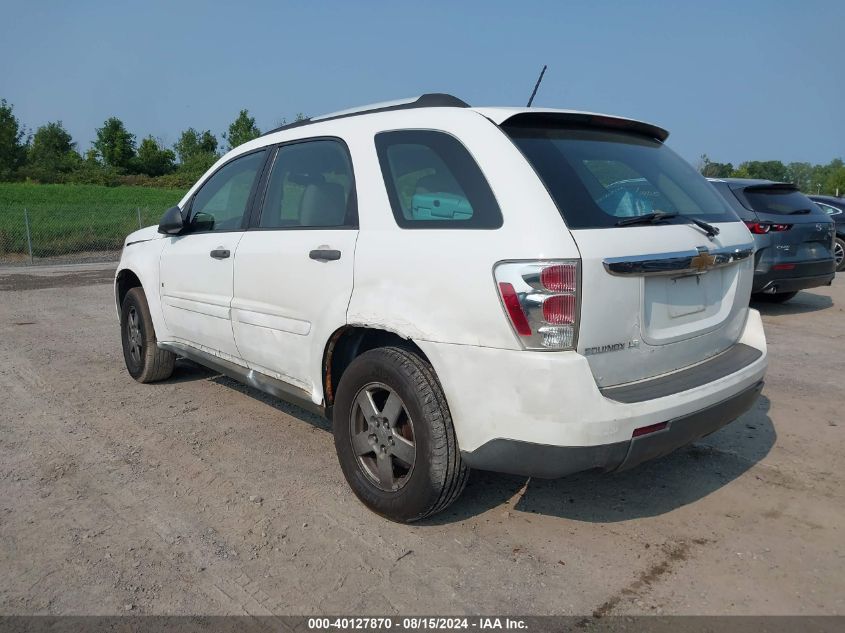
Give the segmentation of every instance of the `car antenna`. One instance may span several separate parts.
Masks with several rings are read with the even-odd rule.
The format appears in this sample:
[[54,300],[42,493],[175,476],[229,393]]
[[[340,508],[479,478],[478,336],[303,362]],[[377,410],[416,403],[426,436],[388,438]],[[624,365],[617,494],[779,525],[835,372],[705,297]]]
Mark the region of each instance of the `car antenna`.
[[539,76],[526,106],[530,108],[535,97],[540,84],[547,69],[547,65],[544,65]]

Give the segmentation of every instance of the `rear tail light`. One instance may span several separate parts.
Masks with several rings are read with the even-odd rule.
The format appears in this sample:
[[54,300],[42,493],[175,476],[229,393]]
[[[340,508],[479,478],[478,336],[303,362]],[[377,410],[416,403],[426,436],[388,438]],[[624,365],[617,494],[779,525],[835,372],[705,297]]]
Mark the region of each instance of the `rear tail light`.
[[765,234],[771,232],[781,232],[789,230],[792,226],[791,224],[779,223],[761,222],[745,221],[746,225],[753,234]]
[[494,274],[502,303],[514,331],[526,349],[537,350],[574,350],[577,337],[578,316],[579,265],[577,260],[556,261],[501,262],[494,267]]
[[770,230],[772,226],[767,223],[755,222],[749,221],[745,221],[746,225],[752,234],[767,234]]

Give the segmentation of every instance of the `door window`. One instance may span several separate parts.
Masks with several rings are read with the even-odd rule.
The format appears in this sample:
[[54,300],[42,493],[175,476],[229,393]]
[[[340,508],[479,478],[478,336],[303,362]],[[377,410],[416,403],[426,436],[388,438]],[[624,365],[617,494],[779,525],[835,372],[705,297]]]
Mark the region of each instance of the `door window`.
[[191,208],[191,225],[193,231],[236,231],[242,228],[243,217],[246,213],[256,178],[263,164],[266,151],[259,151],[234,159],[220,169],[205,182],[194,196]]
[[357,213],[353,172],[347,149],[339,140],[322,139],[284,145],[279,148],[267,187],[258,227],[268,229],[285,228],[357,227]]

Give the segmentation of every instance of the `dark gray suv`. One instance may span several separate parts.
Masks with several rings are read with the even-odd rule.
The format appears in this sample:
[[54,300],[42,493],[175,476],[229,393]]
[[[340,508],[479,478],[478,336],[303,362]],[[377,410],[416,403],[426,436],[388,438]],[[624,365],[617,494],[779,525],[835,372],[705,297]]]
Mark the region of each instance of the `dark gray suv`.
[[836,241],[834,253],[837,267],[837,272],[841,272],[845,271],[845,198],[822,195],[810,195],[809,198],[815,202],[818,206],[834,220],[836,233]]
[[709,179],[749,228],[755,240],[755,272],[752,290],[754,299],[778,302],[788,301],[801,290],[830,284],[835,275],[834,242],[834,223],[830,216],[823,212],[793,184],[765,180],[729,179]]

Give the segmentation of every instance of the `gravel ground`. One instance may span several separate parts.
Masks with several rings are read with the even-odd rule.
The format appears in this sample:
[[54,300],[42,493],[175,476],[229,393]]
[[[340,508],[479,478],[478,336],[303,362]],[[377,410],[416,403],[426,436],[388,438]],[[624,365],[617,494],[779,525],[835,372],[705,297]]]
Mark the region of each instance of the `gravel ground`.
[[85,267],[0,272],[0,614],[412,614],[845,614],[845,495],[843,491],[845,330],[845,278],[830,287],[803,293],[785,306],[762,306],[770,348],[770,369],[766,388],[754,409],[723,430],[668,457],[619,475],[583,474],[552,482],[475,472],[462,498],[445,513],[414,527],[389,523],[366,510],[349,491],[338,467],[327,422],[182,360],[172,380],[154,385],[138,385],[124,371],[108,269]]

